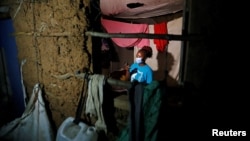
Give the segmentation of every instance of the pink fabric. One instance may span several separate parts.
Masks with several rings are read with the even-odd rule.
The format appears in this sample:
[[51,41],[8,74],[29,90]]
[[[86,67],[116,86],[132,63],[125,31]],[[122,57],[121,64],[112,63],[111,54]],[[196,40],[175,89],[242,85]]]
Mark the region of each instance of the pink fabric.
[[[101,21],[102,25],[108,34],[109,33],[147,33],[149,32],[148,25],[146,24],[133,24],[122,22],[109,20],[101,18]],[[111,38],[114,43],[120,47],[132,47],[136,46],[138,47],[149,46],[149,39],[137,38]]]
[[[122,18],[132,19],[153,17],[163,15],[174,13],[183,10],[184,0],[100,0],[100,6],[102,14],[105,15],[113,17]],[[138,3],[142,5],[139,7],[134,8],[130,8],[126,5],[133,3]]]

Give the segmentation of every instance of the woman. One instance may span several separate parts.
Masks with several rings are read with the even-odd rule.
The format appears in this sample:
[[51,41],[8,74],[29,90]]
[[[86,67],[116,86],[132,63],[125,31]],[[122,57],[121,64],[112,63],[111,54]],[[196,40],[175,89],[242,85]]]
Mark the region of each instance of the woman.
[[146,63],[146,59],[152,57],[152,48],[148,46],[145,46],[139,50],[136,54],[135,62],[129,67],[128,65],[125,69],[127,70],[126,74],[126,78],[129,79],[129,77],[131,82],[136,81],[141,82],[139,83],[144,83],[148,84],[152,82],[153,78],[153,73],[152,68],[148,65]]

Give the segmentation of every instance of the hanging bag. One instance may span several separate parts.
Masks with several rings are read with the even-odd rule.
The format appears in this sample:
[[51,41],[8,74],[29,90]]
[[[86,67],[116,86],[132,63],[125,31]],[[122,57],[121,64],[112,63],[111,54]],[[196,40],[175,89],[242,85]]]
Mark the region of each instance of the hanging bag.
[[54,141],[55,139],[53,130],[48,118],[45,107],[45,104],[42,97],[42,92],[40,87],[39,84],[36,84],[33,89],[33,92],[25,110],[21,117],[16,119],[5,125],[0,128],[0,140],[17,141]]

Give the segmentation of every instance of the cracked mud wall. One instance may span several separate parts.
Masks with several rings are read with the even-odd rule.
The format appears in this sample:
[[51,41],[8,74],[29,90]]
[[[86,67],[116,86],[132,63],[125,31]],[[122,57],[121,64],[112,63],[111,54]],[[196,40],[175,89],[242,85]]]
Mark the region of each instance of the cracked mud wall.
[[69,0],[65,1],[59,0],[49,0],[46,2],[34,2],[24,1],[20,4],[16,4],[11,7],[11,16],[13,20],[15,32],[14,34],[18,50],[18,58],[20,63],[22,59],[26,59],[26,63],[23,67],[23,74],[24,82],[29,97],[32,92],[33,86],[38,82],[43,85],[45,100],[48,101],[54,123],[58,128],[64,119],[70,116],[74,117],[79,97],[82,91],[83,81],[73,77],[63,80],[53,77],[53,75],[62,75],[68,73],[74,73],[79,70],[81,71],[84,67],[89,67],[91,70],[89,53],[91,55],[91,38],[83,36],[84,31],[88,28],[88,21],[85,12],[85,7],[88,7],[89,1],[87,0]]

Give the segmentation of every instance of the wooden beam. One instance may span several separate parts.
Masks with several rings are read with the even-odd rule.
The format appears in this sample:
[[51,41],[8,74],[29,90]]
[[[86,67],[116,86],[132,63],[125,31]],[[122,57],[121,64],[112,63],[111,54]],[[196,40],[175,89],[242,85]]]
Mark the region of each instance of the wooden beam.
[[141,38],[156,39],[160,39],[173,40],[177,40],[181,41],[186,40],[199,40],[203,37],[199,36],[190,35],[188,36],[179,35],[167,34],[153,34],[137,33],[108,33],[96,32],[88,31],[84,33],[86,34],[86,35],[98,37],[107,38]]

